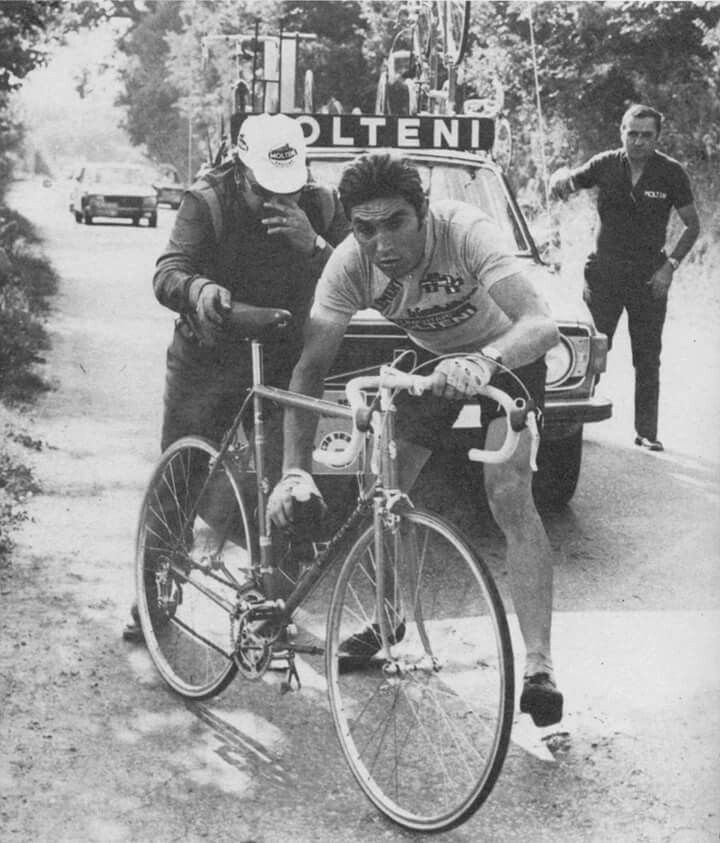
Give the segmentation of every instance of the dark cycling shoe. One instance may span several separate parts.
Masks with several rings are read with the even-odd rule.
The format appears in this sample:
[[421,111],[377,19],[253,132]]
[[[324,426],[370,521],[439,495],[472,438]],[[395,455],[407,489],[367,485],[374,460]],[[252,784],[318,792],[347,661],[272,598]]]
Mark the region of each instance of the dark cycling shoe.
[[[370,624],[361,632],[353,635],[343,641],[340,645],[340,656],[346,656],[356,659],[370,659],[382,649],[382,642],[379,624]],[[405,622],[401,621],[390,638],[389,644],[397,644],[403,640],[406,629]]]
[[126,625],[122,634],[123,639],[132,643],[144,643],[144,636],[141,627],[137,603],[133,602],[130,610],[131,618],[131,622]]
[[664,446],[659,440],[652,440],[648,438],[640,436],[636,436],[634,442],[636,446],[639,446],[651,452],[660,452],[664,451]]
[[520,699],[520,712],[530,714],[535,725],[539,727],[544,727],[556,724],[562,719],[563,705],[563,697],[549,673],[540,672],[530,676],[525,676],[522,693]]

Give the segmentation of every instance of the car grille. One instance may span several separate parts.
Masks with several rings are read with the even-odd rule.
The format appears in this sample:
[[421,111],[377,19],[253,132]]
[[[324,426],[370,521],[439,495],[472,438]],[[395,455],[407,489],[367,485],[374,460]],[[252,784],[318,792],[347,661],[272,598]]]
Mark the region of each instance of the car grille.
[[105,200],[108,203],[116,204],[119,208],[142,208],[142,197],[136,197],[118,196],[106,195]]

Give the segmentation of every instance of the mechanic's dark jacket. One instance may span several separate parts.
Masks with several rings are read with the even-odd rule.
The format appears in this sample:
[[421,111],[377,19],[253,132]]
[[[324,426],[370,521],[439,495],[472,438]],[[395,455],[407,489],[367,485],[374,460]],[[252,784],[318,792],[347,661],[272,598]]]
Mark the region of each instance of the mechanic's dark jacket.
[[[190,291],[193,281],[199,277],[211,280],[227,288],[235,301],[257,306],[290,309],[294,317],[292,330],[282,340],[286,352],[299,341],[302,325],[309,308],[316,282],[331,253],[329,247],[310,257],[303,256],[289,247],[281,235],[268,236],[265,226],[248,212],[235,184],[232,164],[226,164],[201,177],[185,195],[178,211],[169,242],[157,262],[153,282],[156,296],[162,304],[181,314],[191,314]],[[334,247],[348,234],[349,227],[335,189],[311,181],[303,189],[297,204],[305,211],[314,230]]]

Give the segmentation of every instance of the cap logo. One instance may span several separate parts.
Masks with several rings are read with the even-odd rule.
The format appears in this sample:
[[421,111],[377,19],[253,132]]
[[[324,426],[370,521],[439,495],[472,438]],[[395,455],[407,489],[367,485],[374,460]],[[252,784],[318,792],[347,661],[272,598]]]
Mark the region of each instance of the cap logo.
[[283,145],[272,149],[268,152],[268,158],[273,165],[281,167],[291,165],[298,155],[297,149],[287,143]]

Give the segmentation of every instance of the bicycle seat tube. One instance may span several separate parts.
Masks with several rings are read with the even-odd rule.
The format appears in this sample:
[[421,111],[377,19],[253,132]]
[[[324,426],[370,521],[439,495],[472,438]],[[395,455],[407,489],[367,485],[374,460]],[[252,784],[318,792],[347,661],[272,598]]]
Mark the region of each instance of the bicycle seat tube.
[[257,512],[258,534],[260,548],[261,568],[264,572],[271,567],[271,542],[266,515],[266,504],[269,491],[269,483],[266,474],[265,446],[266,442],[262,397],[255,391],[255,387],[263,385],[264,381],[263,356],[263,348],[261,343],[254,339],[251,343],[251,352],[253,391],[254,453],[257,484]]

